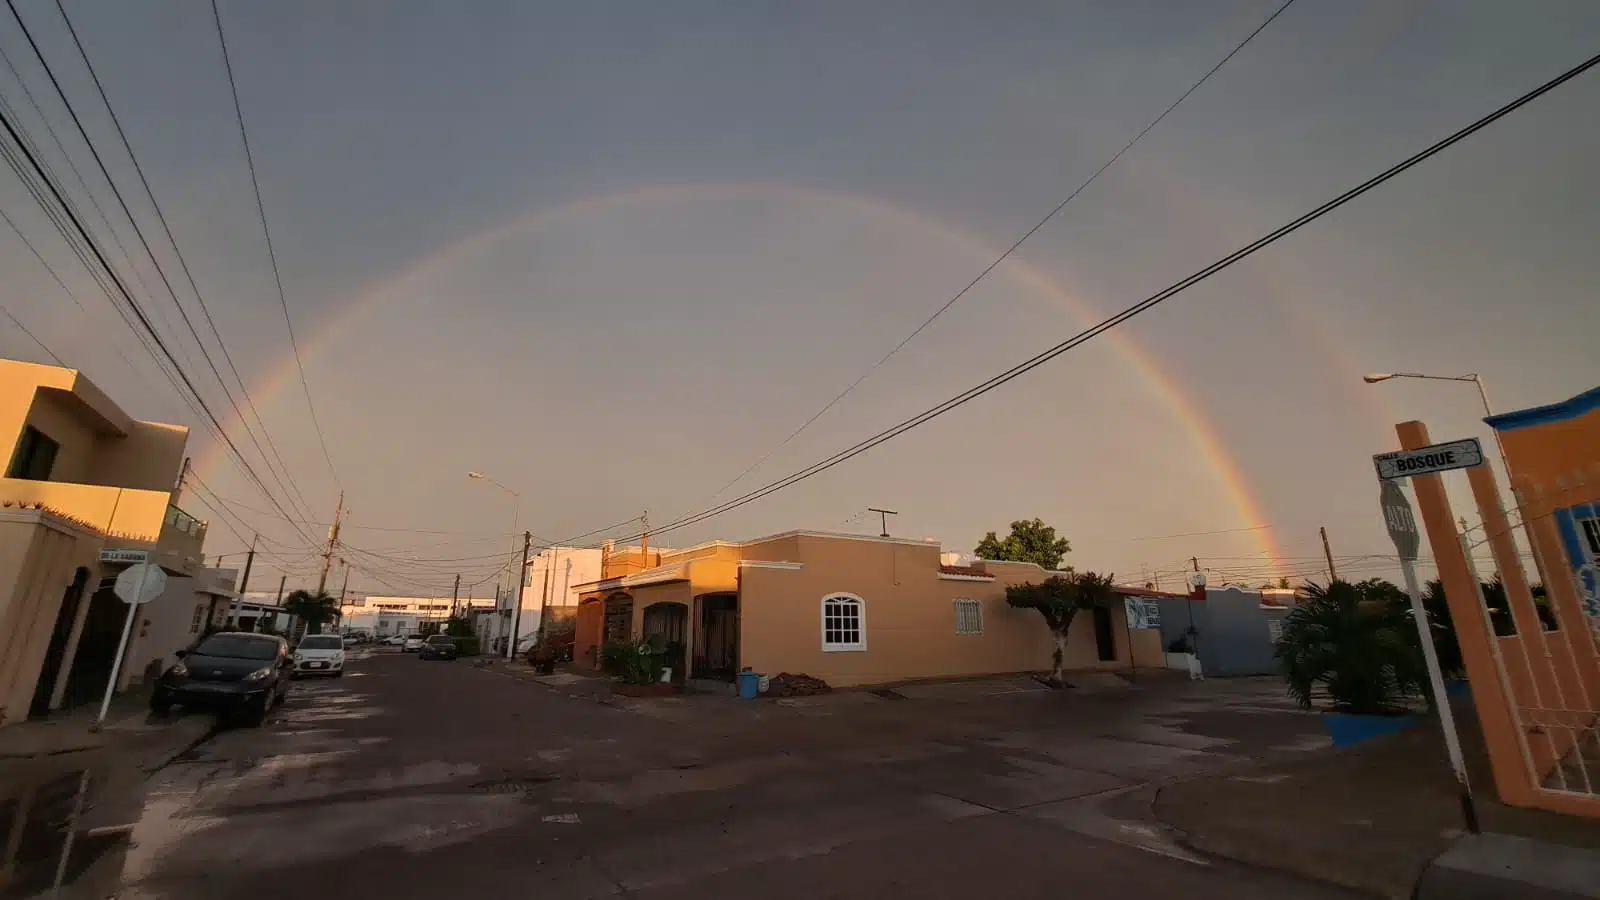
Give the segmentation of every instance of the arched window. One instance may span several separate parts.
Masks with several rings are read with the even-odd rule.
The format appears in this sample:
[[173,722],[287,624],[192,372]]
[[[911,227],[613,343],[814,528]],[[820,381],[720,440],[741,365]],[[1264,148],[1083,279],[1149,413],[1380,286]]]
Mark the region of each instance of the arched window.
[[822,643],[824,652],[843,651],[862,651],[866,650],[864,600],[856,595],[844,593],[826,595],[822,601]]

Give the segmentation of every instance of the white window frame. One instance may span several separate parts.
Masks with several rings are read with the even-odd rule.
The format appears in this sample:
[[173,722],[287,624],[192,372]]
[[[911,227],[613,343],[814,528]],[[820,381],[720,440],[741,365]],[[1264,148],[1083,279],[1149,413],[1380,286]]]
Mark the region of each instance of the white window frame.
[[[819,607],[821,630],[820,634],[823,652],[861,652],[867,650],[867,640],[865,606],[865,599],[849,592],[830,592],[822,597]],[[850,643],[828,641],[828,610],[829,602],[843,601],[852,605],[856,612],[857,627],[860,640]]]
[[1600,562],[1600,517],[1592,516],[1574,516],[1576,530],[1579,537],[1580,549],[1586,551],[1591,561]]
[[[955,634],[962,636],[979,636],[984,635],[983,606],[981,601],[970,598],[958,598],[953,601],[955,617]],[[963,611],[970,611],[970,623],[976,627],[963,628]]]

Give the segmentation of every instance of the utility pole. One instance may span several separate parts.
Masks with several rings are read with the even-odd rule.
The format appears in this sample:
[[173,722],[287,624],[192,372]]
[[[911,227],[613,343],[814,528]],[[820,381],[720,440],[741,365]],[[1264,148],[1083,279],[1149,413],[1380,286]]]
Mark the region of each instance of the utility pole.
[[287,575],[283,574],[280,578],[280,584],[277,593],[277,599],[275,605],[281,606]]
[[243,595],[247,589],[256,551],[256,545],[259,538],[258,532],[253,539],[250,549],[248,552],[246,565],[238,587],[238,594]]
[[348,563],[344,563],[344,573],[340,596],[340,606],[343,607],[348,587],[350,572],[350,568]]
[[513,611],[511,632],[506,649],[506,659],[514,658],[519,637],[520,621],[520,614],[522,606],[524,584],[526,580],[522,573],[526,572],[531,541],[531,532],[525,531],[522,552],[522,561],[516,582],[515,597],[515,607]]
[[867,512],[874,512],[880,514],[881,536],[886,538],[890,536],[887,527],[886,521],[887,515],[898,515],[897,511],[875,508],[868,508]]
[[641,516],[642,529],[641,540],[641,571],[651,568],[649,564],[648,551],[649,532],[648,529],[648,509]]
[[536,643],[542,641],[545,632],[546,620],[549,604],[549,599],[548,595],[551,587],[551,576],[554,563],[553,559],[548,561],[544,569],[544,576],[541,588],[541,598],[540,619],[536,629]]
[[1325,526],[1319,528],[1320,534],[1328,570],[1330,583],[1337,579],[1336,571]]
[[332,563],[334,551],[338,538],[342,517],[344,492],[341,490],[335,516],[329,530],[326,548],[323,554],[323,564],[317,590],[319,596],[324,593],[328,574]]
[[179,475],[174,489],[175,499],[175,503],[181,501],[182,493],[186,485],[187,477],[191,467],[191,459],[185,456],[182,462]]
[[455,575],[452,599],[452,615],[456,614],[457,608],[459,601],[459,590],[461,577],[459,573]]

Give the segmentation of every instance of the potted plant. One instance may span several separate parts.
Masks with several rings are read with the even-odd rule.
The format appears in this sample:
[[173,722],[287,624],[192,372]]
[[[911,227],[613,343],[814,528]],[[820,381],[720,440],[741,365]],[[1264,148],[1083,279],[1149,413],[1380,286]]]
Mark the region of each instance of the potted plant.
[[1314,692],[1320,684],[1332,704],[1324,721],[1337,747],[1405,729],[1420,720],[1407,707],[1405,702],[1426,692],[1427,676],[1405,595],[1389,583],[1376,580],[1355,584],[1337,580],[1325,587],[1306,584],[1301,602],[1285,617],[1281,636],[1274,649],[1282,665],[1289,695],[1303,708],[1312,709]]

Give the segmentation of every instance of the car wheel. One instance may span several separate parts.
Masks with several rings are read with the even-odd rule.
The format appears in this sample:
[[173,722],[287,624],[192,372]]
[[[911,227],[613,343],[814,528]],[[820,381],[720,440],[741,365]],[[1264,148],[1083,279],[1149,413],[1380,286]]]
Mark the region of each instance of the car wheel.
[[342,669],[333,673],[333,677],[338,678],[343,678],[344,672]]
[[264,694],[260,699],[241,702],[235,710],[235,718],[238,724],[247,727],[257,727],[263,724],[270,704],[270,696]]

